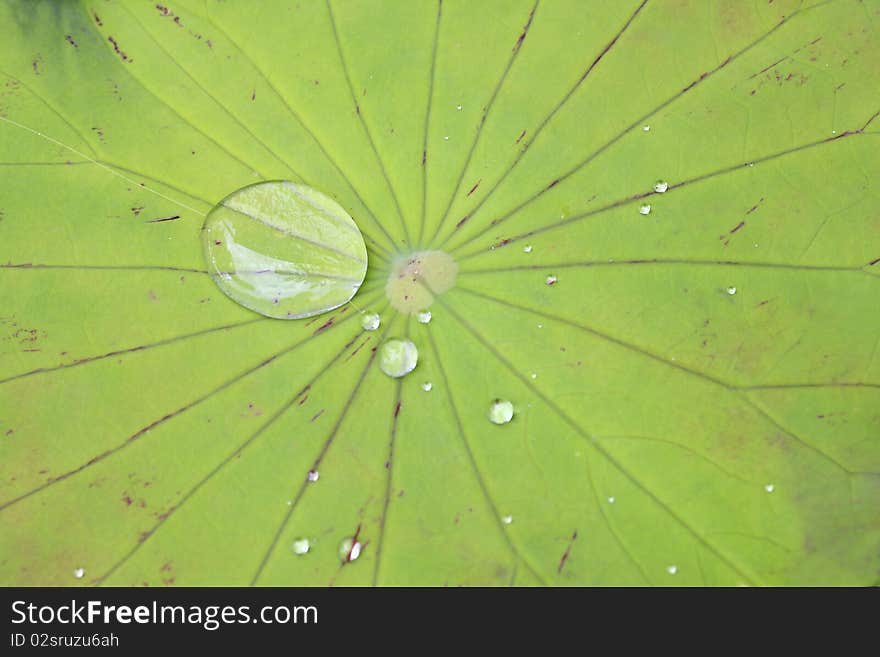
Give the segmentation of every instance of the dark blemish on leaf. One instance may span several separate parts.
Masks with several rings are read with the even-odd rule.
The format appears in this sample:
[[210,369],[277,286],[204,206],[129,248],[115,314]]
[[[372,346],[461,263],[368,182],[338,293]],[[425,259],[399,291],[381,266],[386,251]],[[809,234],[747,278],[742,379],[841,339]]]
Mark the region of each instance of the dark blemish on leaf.
[[256,94],[255,90],[253,90],[251,96],[251,100],[254,101],[255,101]]
[[65,35],[65,41],[71,45],[75,48],[78,48],[78,45],[71,35],[67,34],[69,35]]
[[548,190],[552,188],[558,184],[560,182],[559,179],[555,179],[546,187],[544,191]]
[[133,61],[119,46],[117,42],[113,36],[108,36],[108,40],[112,45],[115,53],[121,58],[123,62],[132,63]]
[[218,246],[222,245],[222,241],[218,240],[216,240],[215,239],[214,244]]
[[356,103],[356,112],[359,117],[360,114],[360,108],[358,103]]
[[133,502],[132,498],[127,494],[123,494],[122,500],[125,504],[126,506],[130,506]]
[[877,258],[873,260],[868,263],[869,266],[873,266],[879,263],[880,263],[880,257]]
[[752,79],[768,71],[787,59],[788,57],[786,56],[781,58],[757,72],[751,75],[748,79]]
[[481,183],[481,179],[479,179],[473,186],[469,191],[466,196],[469,196],[473,194]]
[[[176,215],[168,217],[159,218],[147,221],[146,223],[157,223],[171,221],[180,219],[180,215]],[[184,279],[181,277],[181,281]]]
[[425,150],[423,150],[422,158],[421,162],[422,166],[425,166],[427,157],[427,151]]
[[93,16],[94,20],[99,27],[103,27],[103,23],[101,20],[99,16],[96,12],[93,12]]
[[735,233],[745,226],[745,221],[740,221],[734,228],[730,230],[730,234],[734,234]]
[[757,210],[762,202],[765,200],[764,197],[760,197],[762,198],[745,213],[748,214],[746,215],[751,214]]
[[527,21],[524,27],[522,32],[519,36],[515,45],[512,50],[513,53],[516,53],[521,47],[526,37],[531,24],[533,20],[538,3],[536,2],[531,11]]
[[32,68],[35,75],[40,76],[40,66],[42,63],[42,56],[38,54],[32,62]]
[[14,429],[9,429],[5,432],[5,436],[10,436],[14,433]]
[[398,401],[395,407],[393,415],[394,418],[397,418],[400,412],[401,408],[401,401]]
[[179,26],[179,27],[183,27],[182,22],[181,24],[180,18],[179,16],[175,16],[173,20],[175,21],[173,22]]
[[467,222],[470,217],[470,214],[466,214],[466,215],[456,223],[456,228],[459,228]]
[[577,531],[575,530],[570,539],[568,545],[559,562],[557,570],[557,574],[561,573],[562,570],[565,564],[568,559],[574,542],[577,538]]
[[519,144],[526,134],[526,129],[525,131],[524,129],[514,143]]
[[334,324],[335,319],[336,318],[332,317],[314,331],[312,335],[317,335],[321,333],[329,328]]
[[512,240],[509,238],[507,238],[500,241],[493,245],[492,244],[492,248],[501,248],[508,245]]
[[171,572],[172,568],[172,561],[168,561],[160,567],[160,572]]
[[308,399],[308,395],[306,394],[298,401],[298,406],[299,404],[301,406],[305,404]]
[[314,422],[316,420],[323,414],[325,409],[322,408],[314,415],[310,418],[310,422]]
[[143,206],[137,206],[135,207],[131,207],[130,210],[133,214],[135,217],[139,216],[140,212],[144,209]]
[[99,127],[92,127],[92,131],[95,132],[99,140],[99,141],[104,142],[104,135],[103,130]]
[[165,16],[169,16],[173,15],[173,12],[172,12],[165,6],[158,4],[154,5],[161,15]]

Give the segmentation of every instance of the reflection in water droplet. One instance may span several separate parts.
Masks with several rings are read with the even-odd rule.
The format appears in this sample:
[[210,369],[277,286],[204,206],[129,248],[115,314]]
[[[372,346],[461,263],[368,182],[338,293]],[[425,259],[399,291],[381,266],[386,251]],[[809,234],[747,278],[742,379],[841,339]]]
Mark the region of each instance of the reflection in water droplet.
[[557,276],[554,275],[550,275],[546,277],[545,282],[546,285],[551,286],[556,284],[558,280]]
[[535,373],[531,373],[530,376],[533,380],[537,378],[537,374]]
[[607,500],[610,504],[614,504],[615,502],[615,497],[613,496],[609,496],[607,499]]
[[380,325],[381,321],[379,313],[372,312],[374,313],[368,313],[364,315],[361,321],[361,325],[363,329],[369,331],[373,331],[377,329]]
[[362,550],[362,544],[352,538],[346,538],[341,544],[338,553],[341,560],[345,563],[355,561],[359,556]]
[[670,185],[665,181],[658,181],[654,186],[654,191],[658,193],[665,193]]
[[422,387],[423,391],[427,392],[431,391],[433,386],[431,382],[423,382],[425,383],[421,384],[421,389]]
[[201,236],[208,271],[223,292],[238,303],[265,316],[284,319],[295,319],[323,313],[338,307],[350,300],[363,282],[367,267],[367,253],[363,238],[356,224],[340,205],[322,193],[308,187],[290,182],[275,181],[252,184],[233,192],[211,210],[205,220]]
[[667,572],[671,575],[675,575],[677,572],[677,566],[675,565],[671,565],[666,568]]
[[766,492],[771,493],[775,490],[775,486],[772,484],[766,484],[764,488]]
[[491,404],[488,413],[488,417],[490,421],[496,424],[506,424],[512,420],[514,413],[514,409],[513,404],[509,401],[497,399]]
[[297,555],[303,555],[309,552],[310,546],[310,540],[305,538],[294,540],[292,547],[292,551]]
[[649,204],[644,204],[640,206],[639,210],[640,214],[645,215],[649,214],[651,211],[651,205]]
[[522,249],[524,253],[531,253],[533,247],[530,245],[526,245]]
[[458,105],[457,106],[457,110],[461,111],[462,109],[462,105],[460,104]]
[[444,140],[447,141],[449,140],[449,136],[444,136]]
[[84,577],[85,572],[84,568],[78,568],[73,571],[74,578],[80,579]]
[[504,524],[511,524],[514,518],[510,515],[508,515],[501,518],[501,519]]
[[402,377],[415,369],[418,359],[418,349],[411,341],[397,338],[387,340],[381,347],[378,360],[379,368],[387,375],[394,378]]
[[417,318],[420,323],[425,324],[429,323],[432,319],[432,315],[431,311],[426,310],[418,313]]
[[430,307],[436,295],[442,294],[454,286],[458,271],[458,264],[444,251],[420,251],[396,258],[392,265],[385,288],[386,295],[394,308],[403,313],[413,315]]
[[736,294],[737,290],[737,288],[735,287],[731,287],[727,288],[728,295],[732,295]]
[[651,127],[648,125],[646,125],[642,127],[642,130],[646,132],[649,131],[650,131]]
[[318,471],[316,470],[310,470],[308,473],[307,478],[309,482],[317,482],[319,479],[320,475]]

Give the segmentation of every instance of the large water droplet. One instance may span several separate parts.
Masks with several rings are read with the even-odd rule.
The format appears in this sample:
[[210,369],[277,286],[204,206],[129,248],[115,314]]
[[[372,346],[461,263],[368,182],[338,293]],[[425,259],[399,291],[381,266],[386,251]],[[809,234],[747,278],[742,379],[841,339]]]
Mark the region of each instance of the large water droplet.
[[368,331],[372,331],[376,330],[380,326],[381,320],[380,315],[374,312],[372,313],[368,313],[363,316],[361,321],[361,325],[363,329]]
[[394,338],[386,341],[380,349],[378,362],[381,371],[391,377],[396,378],[402,377],[415,369],[418,359],[418,350],[414,343],[408,340]]
[[322,193],[303,185],[281,181],[257,183],[237,190],[214,207],[206,218],[201,235],[208,271],[223,292],[238,303],[268,317],[290,319],[312,316],[337,308],[352,298],[364,280],[367,267],[367,253],[363,238],[356,224],[340,205]]
[[514,413],[514,409],[513,404],[509,401],[497,399],[489,406],[488,417],[490,421],[496,424],[506,424],[512,420]]
[[310,540],[305,538],[294,540],[292,547],[292,551],[297,555],[303,555],[309,552],[310,548]]

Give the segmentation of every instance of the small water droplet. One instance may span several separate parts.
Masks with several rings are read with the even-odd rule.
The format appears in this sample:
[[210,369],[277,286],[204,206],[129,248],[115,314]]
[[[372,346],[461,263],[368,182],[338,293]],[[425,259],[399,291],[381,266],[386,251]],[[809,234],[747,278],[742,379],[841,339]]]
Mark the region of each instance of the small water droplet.
[[317,482],[319,479],[320,475],[318,471],[316,470],[310,470],[307,475],[307,480],[310,482]]
[[676,574],[678,569],[676,565],[669,565],[666,570],[670,575],[674,575]]
[[514,413],[514,409],[513,404],[509,401],[497,399],[489,406],[488,417],[490,421],[496,424],[506,424],[512,420]]
[[78,579],[82,579],[84,576],[85,572],[84,568],[79,567],[81,568],[76,568],[73,572],[74,577]]
[[640,214],[645,215],[649,214],[651,211],[651,207],[653,207],[649,204],[644,204],[640,206],[639,210]]
[[642,128],[642,130],[646,132],[650,131],[651,127],[650,125],[644,125]]
[[422,387],[423,391],[427,392],[431,391],[433,386],[431,382],[425,382],[421,384],[421,389]]
[[542,323],[538,323],[540,324],[537,324],[537,328],[540,329],[544,328]]
[[449,136],[444,136],[444,140],[447,141],[449,140]]
[[303,555],[309,552],[310,548],[310,543],[309,539],[305,538],[294,540],[292,547],[292,551],[297,555]]
[[425,310],[418,313],[417,318],[419,323],[425,324],[429,324],[432,318],[432,314],[430,310]]
[[753,167],[756,165],[752,162],[751,162],[749,163],[748,164],[749,167]]
[[727,293],[730,295],[735,295],[737,291],[737,288],[732,286],[727,288]]
[[546,285],[551,286],[556,284],[558,280],[557,276],[554,275],[550,275],[546,277],[545,282]]
[[387,375],[394,378],[402,377],[415,369],[418,361],[418,350],[414,343],[409,340],[395,338],[386,341],[382,346],[379,353],[379,368]]
[[363,329],[369,331],[373,331],[377,329],[380,325],[381,321],[380,314],[373,312],[364,315],[361,321],[361,325]]
[[345,563],[355,561],[359,556],[363,547],[361,543],[351,538],[345,538],[341,544],[338,553],[341,560]]
[[537,378],[537,374],[535,373],[531,373],[530,376],[533,380]]
[[653,188],[655,192],[660,193],[665,193],[669,187],[668,182],[664,181],[658,181]]
[[508,515],[501,518],[501,519],[504,524],[511,524],[514,518],[510,515]]
[[831,134],[837,134],[837,131],[835,130],[830,131],[833,133]]
[[607,499],[608,503],[613,504],[615,503],[615,497],[613,496],[609,496]]
[[458,105],[457,105],[456,109],[459,111],[463,110],[462,109],[462,105],[460,104]]
[[350,300],[363,282],[367,267],[367,252],[363,237],[355,222],[342,206],[328,196],[307,186],[283,181],[271,181],[248,185],[227,196],[208,213],[201,232],[201,240],[208,271],[222,292],[241,305],[263,315],[278,319],[298,319],[323,313],[343,305]]
[[531,245],[527,245],[523,247],[523,252],[526,253],[531,253],[533,248]]
[[775,490],[775,485],[773,484],[765,484],[764,488],[766,492],[771,493]]

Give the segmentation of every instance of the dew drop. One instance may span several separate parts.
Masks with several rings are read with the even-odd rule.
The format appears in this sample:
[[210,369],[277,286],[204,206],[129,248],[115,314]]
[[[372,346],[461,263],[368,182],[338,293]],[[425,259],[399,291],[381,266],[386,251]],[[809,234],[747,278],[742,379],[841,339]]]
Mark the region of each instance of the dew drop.
[[294,540],[292,547],[292,551],[297,555],[303,555],[309,552],[310,548],[310,543],[309,539],[305,538]]
[[660,193],[665,193],[669,187],[668,182],[664,181],[658,181],[653,188],[655,192]]
[[512,420],[514,413],[514,409],[513,404],[509,401],[497,399],[489,406],[488,416],[489,420],[495,424],[506,424]]
[[364,315],[361,321],[361,325],[363,329],[369,331],[373,331],[377,329],[380,325],[381,321],[380,314],[373,312]]
[[431,391],[433,386],[431,382],[425,382],[421,384],[422,391],[429,392]]
[[84,576],[85,572],[84,568],[80,567],[81,568],[76,568],[73,572],[74,577],[78,579],[82,579]]
[[537,324],[537,328],[540,329],[544,328],[542,323],[538,323],[540,324]]
[[514,518],[510,515],[508,515],[501,518],[501,519],[504,524],[511,524]]
[[650,131],[651,127],[650,125],[644,125],[642,128],[642,130],[646,132]]
[[554,275],[550,275],[546,277],[545,282],[546,285],[551,286],[556,284],[558,280],[557,276]]
[[613,496],[609,496],[607,499],[608,503],[610,504],[614,504],[615,502],[615,497]]
[[459,111],[463,110],[462,109],[462,105],[460,104],[458,105],[457,105],[456,109]]
[[418,359],[418,350],[414,343],[408,340],[394,338],[386,341],[380,349],[378,363],[382,372],[391,377],[396,378],[404,376],[415,369]]
[[639,210],[640,214],[645,215],[649,214],[651,211],[651,205],[649,204],[644,204],[640,206]]
[[767,484],[763,487],[767,493],[772,493],[775,489],[775,485],[773,484]]
[[425,310],[418,313],[417,318],[419,323],[425,324],[429,324],[432,318],[432,314],[430,310]]
[[727,288],[727,293],[730,295],[735,295],[737,291],[737,288],[732,286]]
[[537,374],[535,373],[531,373],[530,376],[533,380],[537,378]]
[[320,475],[318,471],[316,470],[310,470],[307,475],[307,480],[310,482],[317,482],[319,479]]
[[444,140],[447,141],[449,140],[449,136],[444,136]]
[[669,565],[666,570],[670,575],[674,575],[676,574],[678,569],[676,565]]
[[241,305],[265,316],[281,319],[296,319],[324,313],[348,302],[363,283],[367,267],[367,253],[363,237],[355,222],[339,204],[324,194],[307,186],[284,181],[254,183],[233,192],[213,208],[206,217],[201,234],[201,238],[208,271],[222,292]]
[[522,249],[524,253],[531,253],[533,247],[530,245],[526,245]]
[[341,544],[338,553],[341,560],[345,563],[354,561],[359,557],[363,547],[361,543],[352,538],[345,538]]

